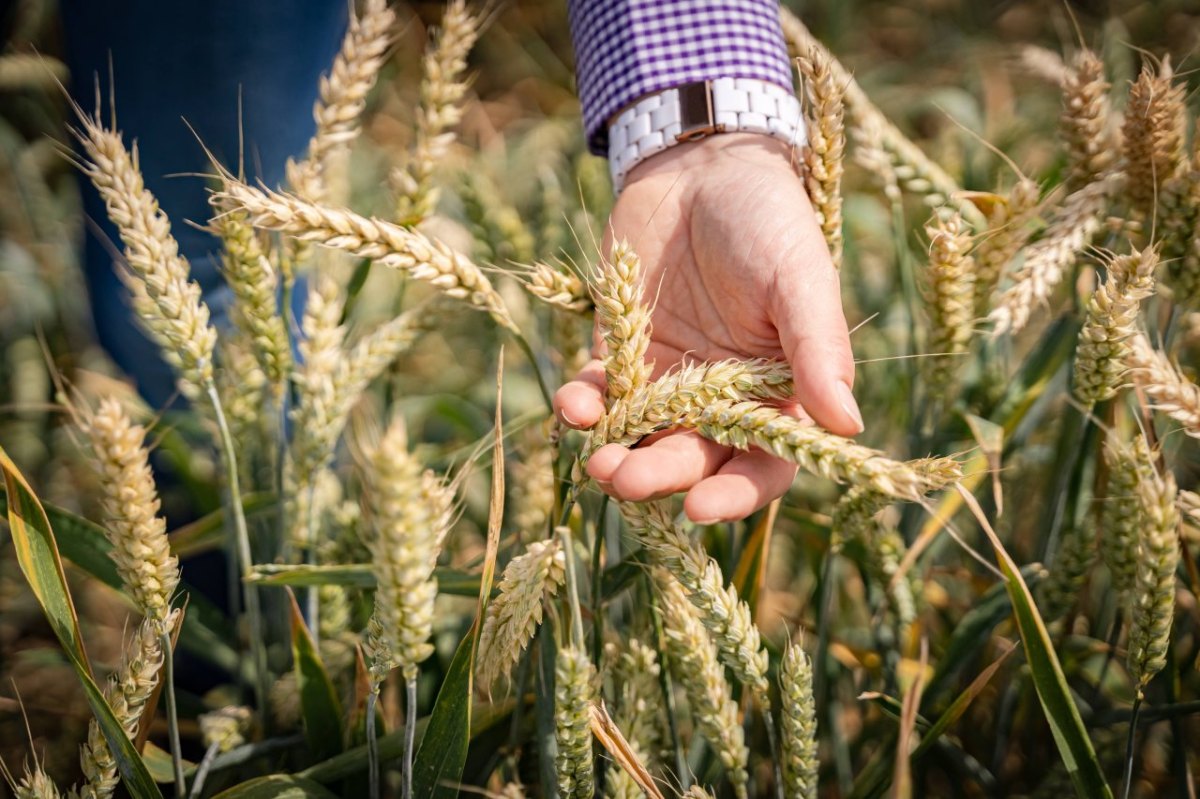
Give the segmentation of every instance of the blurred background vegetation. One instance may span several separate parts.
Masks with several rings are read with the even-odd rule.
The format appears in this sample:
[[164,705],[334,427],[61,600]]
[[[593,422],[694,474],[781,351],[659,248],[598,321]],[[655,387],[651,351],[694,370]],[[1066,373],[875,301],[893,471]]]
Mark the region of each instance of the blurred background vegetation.
[[[1200,1],[1084,2],[933,0],[832,0],[789,4],[844,62],[883,111],[970,190],[988,191],[1013,183],[1011,168],[991,148],[1000,149],[1026,174],[1045,184],[1057,183],[1059,91],[1028,65],[1030,45],[1068,53],[1081,39],[1104,53],[1114,87],[1135,77],[1141,50],[1169,55],[1191,87],[1199,85]],[[48,0],[14,0],[0,14],[0,293],[0,441],[47,501],[85,513],[91,508],[90,478],[57,410],[51,368],[79,386],[121,379],[95,341],[78,256],[84,231],[75,171],[61,153],[66,144],[58,7]],[[470,58],[475,83],[452,164],[447,164],[437,233],[492,264],[555,256],[588,262],[610,201],[605,165],[583,148],[564,0],[495,2],[492,21]],[[69,783],[90,715],[80,690],[5,543],[0,549],[0,758],[15,767],[33,750],[43,754],[46,770]],[[924,255],[918,232],[929,211],[907,206],[900,229],[870,176],[851,165],[846,184],[847,265],[842,282],[851,326],[870,319],[854,336],[856,355],[865,362],[905,353],[909,322],[901,306],[898,261]],[[471,444],[488,431],[496,338],[480,315],[457,315],[454,326],[429,337],[395,368],[387,390],[404,399],[420,440],[437,442],[447,453]],[[930,795],[955,795],[954,772],[977,761],[993,771],[1008,793],[1036,791],[1057,760],[1028,685],[1009,692],[1013,672],[986,687],[960,727],[962,758],[941,763],[941,777],[930,777]],[[387,154],[407,146],[424,44],[442,6],[438,2],[409,3],[406,24],[367,110],[365,134],[353,151],[345,196],[358,211],[388,213]],[[785,510],[793,522],[773,552],[760,618],[767,637],[812,625],[813,572],[826,545],[829,487],[807,487]],[[1018,563],[1045,557],[1043,488],[1059,471],[1056,418],[1044,414],[1006,475],[1006,540]],[[857,690],[879,685],[886,665],[875,651],[863,586],[849,571],[839,588],[839,618],[832,652],[853,676],[844,687],[844,738],[853,741],[871,720],[854,699]],[[172,528],[216,508],[214,465],[206,451],[190,445],[188,432],[167,428],[157,454]],[[869,424],[865,442],[891,450],[907,448],[914,410],[903,362],[879,361],[862,364],[857,385]],[[108,589],[73,573],[72,582],[93,658],[104,665],[118,657],[126,610]],[[927,599],[936,610],[930,626],[956,624],[986,587],[957,554],[939,560],[928,581]],[[1142,795],[1181,788],[1165,753],[1156,761],[1151,732]],[[533,382],[515,377],[506,397],[513,418],[538,402]],[[1123,745],[1123,727],[1095,727],[1096,746],[1109,752]],[[1195,449],[1176,467],[1182,487],[1193,487],[1200,471]],[[1095,638],[1081,637],[1078,649],[1066,648],[1069,671],[1094,655]],[[478,491],[468,508],[468,523],[484,518],[486,496]],[[1200,721],[1183,721],[1184,740],[1200,741]],[[570,359],[546,351],[549,368],[565,370]],[[1192,330],[1190,352],[1195,356],[1200,330]]]

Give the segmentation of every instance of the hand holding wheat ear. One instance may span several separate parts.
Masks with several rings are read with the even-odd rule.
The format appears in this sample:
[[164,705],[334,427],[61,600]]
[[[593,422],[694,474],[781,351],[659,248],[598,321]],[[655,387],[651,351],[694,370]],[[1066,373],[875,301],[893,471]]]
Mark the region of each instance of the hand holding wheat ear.
[[[852,391],[854,368],[847,327],[841,306],[838,277],[803,185],[792,166],[790,149],[783,143],[756,134],[729,134],[671,148],[636,167],[613,210],[603,252],[609,253],[611,240],[627,239],[641,258],[646,299],[654,304],[652,336],[645,354],[656,376],[685,359],[776,358],[787,360],[795,375],[795,401],[787,411],[811,418],[834,434],[855,435],[864,428]],[[695,521],[739,519],[787,491],[797,467],[760,451],[739,452],[690,433],[666,433],[634,451],[613,444],[594,453],[587,471],[610,494],[625,501],[642,501],[688,490],[685,511]],[[595,360],[558,391],[554,404],[564,423],[581,429],[595,424],[603,414],[606,382],[603,364]]]

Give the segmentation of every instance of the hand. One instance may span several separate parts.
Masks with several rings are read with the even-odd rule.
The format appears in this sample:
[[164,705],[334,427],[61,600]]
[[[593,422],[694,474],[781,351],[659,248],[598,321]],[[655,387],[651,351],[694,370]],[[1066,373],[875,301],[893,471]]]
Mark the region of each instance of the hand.
[[[790,146],[764,135],[731,132],[672,147],[636,166],[614,207],[603,247],[607,257],[614,237],[627,239],[642,261],[646,298],[654,304],[652,339],[647,356],[657,377],[686,357],[696,361],[758,357],[787,359],[795,375],[795,403],[787,409],[839,435],[853,436],[864,428],[852,391],[854,366],[839,290],[839,281],[801,179],[792,168]],[[692,432],[671,431],[656,436],[632,450],[613,444],[599,449],[588,462],[588,472],[608,494],[625,501],[643,501],[687,490],[685,513],[699,523],[740,519],[787,491],[797,467],[761,451],[741,452],[715,444]],[[563,423],[581,430],[595,424],[604,412],[604,368],[596,359],[556,393],[555,408]]]

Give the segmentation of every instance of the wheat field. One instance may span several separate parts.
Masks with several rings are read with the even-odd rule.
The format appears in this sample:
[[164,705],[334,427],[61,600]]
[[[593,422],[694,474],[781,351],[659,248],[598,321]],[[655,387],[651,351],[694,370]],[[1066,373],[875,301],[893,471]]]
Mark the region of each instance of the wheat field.
[[[810,4],[781,11],[810,137],[797,162],[841,278],[867,431],[851,441],[780,412],[793,387],[787,364],[761,359],[655,365],[646,358],[655,307],[635,238],[600,246],[612,198],[605,162],[585,152],[568,68],[565,10],[558,5],[361,1],[319,87],[313,136],[280,185],[264,185],[215,155],[189,185],[208,199],[208,220],[170,219],[160,207],[107,95],[88,113],[65,97],[50,11],[28,3],[0,60],[0,446],[8,535],[0,552],[0,794],[18,797],[563,797],[1191,797],[1200,763],[1200,386],[1200,139],[1193,86],[1200,9],[1187,2],[1042,5],[934,0]],[[742,451],[762,449],[800,467],[787,495],[739,523],[690,523],[677,496],[630,503],[608,498],[587,477],[588,458],[612,442],[629,446],[676,428]],[[130,310],[171,368],[178,402],[151,408],[99,347],[90,326],[77,245],[85,230],[75,180],[92,184],[119,236],[112,244]],[[588,360],[593,332],[605,345],[605,415],[591,431],[572,431],[555,420],[550,395]],[[177,236],[190,223],[207,232],[230,298],[226,320],[211,312]]]

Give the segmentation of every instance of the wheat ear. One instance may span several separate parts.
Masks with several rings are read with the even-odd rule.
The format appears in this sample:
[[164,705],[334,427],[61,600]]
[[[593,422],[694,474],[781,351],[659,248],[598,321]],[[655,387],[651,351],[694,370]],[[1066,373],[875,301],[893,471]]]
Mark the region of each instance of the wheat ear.
[[[24,774],[19,781],[9,780],[15,799],[59,799],[63,796],[54,781],[36,764],[32,771],[26,766]],[[69,793],[68,798],[73,797],[74,793]],[[5,772],[6,778],[9,773]]]
[[1200,386],[1187,379],[1165,354],[1154,349],[1144,335],[1138,334],[1132,338],[1127,357],[1127,363],[1134,380],[1152,400],[1154,408],[1180,423],[1185,433],[1191,437],[1200,438]]
[[283,389],[292,364],[291,352],[285,323],[277,302],[278,274],[273,267],[261,240],[243,214],[227,213],[215,217],[211,225],[224,244],[223,263],[225,280],[230,287],[234,298],[230,312],[231,319],[251,344],[254,356],[277,396]]
[[1104,64],[1096,54],[1088,49],[1082,49],[1073,59],[1062,86],[1063,104],[1059,125],[1067,156],[1064,181],[1068,192],[1074,192],[1094,182],[1107,172],[1113,164],[1116,147],[1109,127],[1111,115],[1109,96],[1110,85],[1105,78]]
[[379,681],[394,667],[399,667],[408,682],[417,678],[419,664],[434,651],[430,642],[437,585],[433,572],[441,545],[453,521],[454,495],[452,490],[408,452],[405,427],[399,417],[388,428],[370,459],[370,468],[365,477],[369,517],[374,533],[370,543],[376,586],[371,642],[372,656],[371,671]]
[[431,183],[435,170],[443,160],[455,138],[454,129],[462,118],[462,101],[468,86],[464,77],[467,56],[479,35],[480,18],[471,12],[464,0],[450,0],[443,14],[440,30],[426,52],[423,64],[424,73],[421,86],[421,104],[417,114],[415,143],[404,164],[393,171],[392,181],[399,194],[397,218],[402,224],[412,226],[418,224],[432,213],[437,203],[437,192]]
[[805,154],[805,183],[836,269],[841,267],[843,249],[841,185],[845,145],[843,86],[837,80],[831,62],[820,48],[811,48],[806,56],[796,61],[804,80],[804,91],[807,99],[806,116],[808,139],[808,148]]
[[376,81],[380,67],[392,42],[395,14],[385,0],[364,0],[361,15],[351,10],[347,31],[328,75],[322,76],[319,85],[319,97],[312,110],[317,129],[309,141],[306,158],[298,162],[289,159],[286,168],[288,182],[297,194],[313,201],[322,200],[326,193],[325,177],[332,157],[351,143],[359,134],[361,116],[366,104],[366,98]]
[[705,437],[722,444],[744,450],[756,447],[793,462],[814,473],[841,483],[869,485],[875,490],[892,497],[914,500],[933,490],[942,488],[961,477],[961,468],[952,458],[938,459],[939,468],[919,471],[909,464],[895,461],[876,451],[809,425],[772,407],[753,402],[737,402],[718,400],[711,403],[695,419],[680,419],[679,424],[694,428]]
[[538,262],[517,275],[525,289],[532,295],[547,304],[573,313],[586,314],[593,309],[593,300],[586,284],[575,273]]
[[1036,182],[1022,177],[1004,196],[998,196],[992,208],[987,214],[986,232],[980,236],[972,254],[975,266],[975,315],[980,318],[986,316],[991,306],[992,296],[1007,266],[1027,243],[1034,232],[1033,222],[1037,219],[1039,211],[1040,188]]
[[500,675],[507,675],[531,640],[542,620],[545,600],[556,595],[565,578],[565,560],[560,539],[557,535],[549,539],[531,544],[524,553],[510,561],[501,578],[498,596],[489,603],[479,643],[476,676],[480,686],[490,689]]
[[[152,619],[145,620],[138,627],[119,668],[110,677],[104,691],[104,697],[128,737],[136,738],[142,713],[158,682],[164,654],[161,648],[162,629],[172,629],[178,618],[179,611],[175,610],[161,623]],[[87,740],[81,748],[80,759],[85,782],[75,792],[84,799],[105,799],[112,796],[118,782],[118,766],[97,721],[92,720],[89,725]]]
[[590,284],[595,307],[595,318],[598,331],[608,346],[608,352],[604,360],[607,382],[607,393],[610,403],[626,396],[648,383],[653,365],[645,362],[645,356],[650,340],[650,307],[643,300],[641,261],[624,240],[615,243],[610,256],[595,269]]
[[1047,578],[1040,587],[1044,618],[1048,621],[1054,621],[1063,617],[1075,606],[1088,574],[1097,560],[1098,550],[1095,533],[1090,524],[1069,521],[1060,533],[1060,542]]
[[162,632],[171,613],[171,603],[179,582],[179,566],[167,539],[165,519],[158,514],[160,503],[149,463],[149,454],[144,444],[146,429],[133,423],[117,399],[104,399],[94,412],[83,411],[80,423],[100,477],[101,503],[105,533],[113,547],[110,553],[127,592],[141,613]]
[[993,335],[1019,332],[1027,323],[1036,307],[1047,304],[1053,291],[1062,281],[1067,270],[1073,267],[1079,255],[1103,227],[1105,213],[1111,198],[1118,195],[1127,182],[1121,173],[1111,173],[1074,192],[1064,199],[1041,238],[1025,250],[1024,262],[1012,276],[1012,285],[1001,294],[988,316],[988,321],[993,324]]
[[680,583],[666,570],[659,568],[654,572],[654,582],[660,597],[663,624],[672,671],[684,689],[696,727],[711,746],[724,768],[737,796],[746,799],[748,778],[747,766],[749,753],[738,717],[738,706],[733,699],[715,648],[695,608],[689,601]]
[[1152,678],[1165,666],[1174,612],[1176,573],[1179,563],[1179,537],[1180,517],[1175,503],[1177,490],[1173,476],[1169,472],[1161,475],[1156,473],[1141,481],[1137,488],[1137,498],[1141,506],[1144,522],[1139,534],[1130,626],[1127,663],[1139,696]]
[[1175,82],[1169,59],[1165,57],[1157,71],[1146,64],[1131,86],[1123,124],[1123,152],[1124,168],[1129,178],[1126,188],[1126,196],[1133,208],[1149,218],[1153,214],[1159,190],[1163,185],[1179,175],[1185,165],[1186,115],[1184,86]]
[[427,282],[443,294],[463,301],[477,309],[487,311],[497,323],[513,332],[518,332],[501,297],[478,266],[443,243],[416,231],[378,219],[365,217],[346,209],[324,207],[291,195],[252,187],[226,176],[224,189],[216,194],[216,201],[224,207],[246,211],[255,227],[279,231],[289,236],[361,257],[403,272],[415,279]]
[[[653,759],[659,746],[662,716],[662,693],[659,680],[661,672],[657,650],[632,637],[620,651],[612,644],[605,646],[608,660],[615,662],[613,673],[614,683],[619,686],[619,700],[614,721],[618,728],[622,730],[639,761],[646,763]],[[644,795],[627,769],[619,769],[606,781],[605,794],[610,799],[636,799]]]
[[1137,434],[1130,445],[1123,445],[1111,438],[1106,444],[1104,456],[1108,472],[1106,493],[1099,516],[1101,548],[1100,552],[1112,578],[1112,583],[1122,606],[1128,606],[1135,583],[1139,531],[1145,522],[1137,486],[1154,478],[1154,470],[1148,445],[1144,435]]
[[767,675],[768,657],[747,604],[739,598],[733,586],[726,586],[719,565],[673,520],[667,502],[658,501],[650,503],[620,503],[620,509],[633,534],[645,547],[653,562],[672,574],[682,585],[716,643],[722,660],[754,694],[764,710],[770,708]]
[[1124,380],[1128,368],[1126,363],[1131,349],[1129,341],[1135,333],[1141,301],[1154,292],[1154,273],[1160,261],[1154,249],[1148,248],[1139,252],[1114,257],[1108,263],[1108,280],[1094,291],[1087,305],[1085,322],[1079,334],[1074,371],[1074,394],[1082,402],[1088,405],[1114,397]]
[[786,799],[816,799],[818,790],[818,774],[819,770],[816,707],[813,692],[813,677],[812,662],[799,643],[790,643],[785,649],[780,668],[783,788]]
[[968,351],[973,330],[975,299],[975,265],[970,253],[971,237],[961,216],[953,214],[946,218],[936,218],[924,229],[930,241],[929,263],[924,273],[924,288],[930,327],[926,349],[929,355],[923,362],[930,397],[946,396],[965,360],[962,356]]
[[839,500],[832,513],[831,528],[834,539],[831,543],[831,549],[839,549],[846,540],[859,540],[867,554],[866,565],[871,577],[884,591],[901,627],[906,627],[917,618],[917,600],[922,588],[919,578],[910,569],[904,579],[896,580],[906,549],[903,537],[893,527],[885,525],[876,518],[877,514],[892,502],[891,498],[864,486],[852,486]]
[[585,653],[569,645],[560,647],[556,660],[555,678],[555,735],[558,749],[556,761],[559,795],[564,799],[593,799],[594,789],[592,741],[589,708],[595,694],[595,669]]
[[171,232],[169,220],[145,185],[140,171],[136,144],[131,151],[125,149],[120,132],[104,127],[98,115],[92,117],[79,114],[80,126],[72,129],[86,156],[79,167],[95,186],[125,246],[126,273],[121,273],[133,293],[133,303],[140,321],[160,347],[164,359],[175,368],[179,390],[193,402],[206,400],[206,387],[213,377],[213,359],[217,336],[198,284],[190,280],[190,268]]

